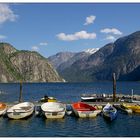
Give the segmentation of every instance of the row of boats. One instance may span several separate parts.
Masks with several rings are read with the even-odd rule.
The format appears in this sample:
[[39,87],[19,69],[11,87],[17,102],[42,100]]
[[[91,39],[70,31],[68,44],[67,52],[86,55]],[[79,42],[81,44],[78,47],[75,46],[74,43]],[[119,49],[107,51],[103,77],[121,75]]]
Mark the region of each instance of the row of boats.
[[[4,103],[0,103],[0,115],[6,114],[10,119],[22,119],[28,117],[33,114],[34,110],[34,104],[30,102],[23,102],[12,106],[13,107],[8,108],[6,104]],[[41,110],[47,119],[48,118],[63,118],[65,115],[67,110],[66,109],[66,104],[59,102],[46,102],[41,105]],[[76,116],[82,118],[91,117],[95,117],[99,114],[100,114],[102,110],[97,107],[99,106],[92,106],[88,104],[81,102],[76,102],[71,105],[72,109],[72,111],[75,115]],[[111,120],[112,120],[116,117],[117,113],[117,111],[112,105],[108,103],[103,109],[103,112],[104,116],[105,116]]]
[[[41,102],[40,108],[43,115],[47,118],[62,118],[67,114],[69,115],[73,113],[76,117],[84,118],[89,117],[96,117],[97,115],[102,113],[104,117],[112,121],[113,120],[115,119],[117,115],[117,111],[116,107],[109,103],[107,103],[102,109],[102,106],[100,105],[90,105],[86,103],[80,101],[72,104],[70,105],[71,109],[72,110],[68,110],[67,107],[67,105],[63,103],[56,100],[55,98],[51,97],[44,100],[42,99],[40,100]],[[28,117],[32,115],[35,109],[35,105],[33,103],[29,102],[20,102],[22,103],[18,103],[10,107],[9,107],[4,103],[0,103],[0,115],[6,114],[10,119],[22,119]],[[130,113],[134,112],[136,113],[140,113],[140,105],[136,104],[133,104],[123,103],[119,106],[127,112]]]

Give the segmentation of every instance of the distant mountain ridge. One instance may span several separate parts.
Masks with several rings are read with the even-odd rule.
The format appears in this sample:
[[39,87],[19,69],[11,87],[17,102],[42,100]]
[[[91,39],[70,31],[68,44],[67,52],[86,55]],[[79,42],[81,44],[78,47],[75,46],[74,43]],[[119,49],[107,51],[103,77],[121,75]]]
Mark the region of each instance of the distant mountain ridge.
[[89,82],[97,80],[112,80],[112,73],[116,72],[116,76],[117,80],[140,80],[140,72],[139,74],[140,66],[140,30],[136,32],[131,34],[127,36],[117,39],[114,43],[110,43],[101,48],[93,54],[90,55],[86,57],[83,57],[77,60],[67,67],[63,69],[57,69],[59,74],[65,79],[68,81],[73,82]]
[[75,62],[81,59],[84,59],[95,53],[95,52],[99,50],[99,48],[91,48],[93,49],[88,49],[81,52],[76,52],[78,53],[74,52],[62,52],[58,53],[55,55],[48,57],[48,59],[53,66],[55,67],[58,72],[69,67]]
[[64,81],[58,74],[52,66],[48,61],[47,59],[42,56],[38,53],[37,52],[25,51],[24,50],[20,51],[16,49],[11,45],[7,43],[0,43],[0,82],[17,82],[21,80],[24,82],[62,82]]
[[73,57],[76,53],[70,52],[60,52],[56,54],[49,57],[48,58],[48,59],[55,68],[58,69],[56,68],[60,66],[60,65],[68,60]]

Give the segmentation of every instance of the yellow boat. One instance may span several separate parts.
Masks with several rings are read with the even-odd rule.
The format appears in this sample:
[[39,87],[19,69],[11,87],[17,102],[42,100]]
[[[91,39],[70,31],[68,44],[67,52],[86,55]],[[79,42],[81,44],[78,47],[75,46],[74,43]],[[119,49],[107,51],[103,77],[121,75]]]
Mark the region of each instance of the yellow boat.
[[43,96],[45,97],[41,98],[40,102],[57,102],[57,99],[53,97]]
[[57,102],[57,99],[53,97],[49,97],[48,100],[48,102]]
[[134,112],[136,113],[140,113],[140,105],[130,104],[122,103],[122,106],[125,108],[130,109]]

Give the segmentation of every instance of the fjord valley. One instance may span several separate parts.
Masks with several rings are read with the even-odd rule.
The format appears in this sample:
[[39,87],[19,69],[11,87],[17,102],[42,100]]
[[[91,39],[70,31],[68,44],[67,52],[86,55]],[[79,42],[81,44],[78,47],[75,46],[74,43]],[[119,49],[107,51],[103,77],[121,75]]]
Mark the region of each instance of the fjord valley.
[[116,73],[116,79],[120,81],[139,81],[140,79],[139,68],[140,70],[140,30],[127,36],[122,37],[118,39],[113,43],[106,44],[106,45],[100,48],[96,48],[88,49],[88,51],[76,52],[61,52],[47,58],[44,57],[35,51],[18,50],[11,45],[7,43],[0,43],[0,68],[1,66],[0,73],[0,82],[16,82],[21,80],[25,82],[64,82],[65,80],[68,82],[86,82],[101,81],[112,80],[112,73]]
[[[116,79],[122,81],[139,81],[140,79],[140,75],[139,71],[140,67],[140,31],[138,31],[126,36],[122,37],[118,39],[113,43],[106,44],[106,45],[97,50],[92,54],[84,52],[69,54],[71,53],[59,53],[56,55],[49,57],[48,59],[56,68],[56,69],[61,76],[67,81],[72,82],[88,82],[97,81],[108,80],[112,80],[112,73],[116,73]],[[59,64],[60,65],[55,65],[55,64]],[[60,60],[61,57],[61,62]]]
[[64,81],[58,74],[56,71],[48,61],[48,60],[39,54],[39,53],[32,51],[18,50],[16,49],[11,45],[7,43],[0,43],[0,82],[17,82],[21,80],[25,82],[60,82]]

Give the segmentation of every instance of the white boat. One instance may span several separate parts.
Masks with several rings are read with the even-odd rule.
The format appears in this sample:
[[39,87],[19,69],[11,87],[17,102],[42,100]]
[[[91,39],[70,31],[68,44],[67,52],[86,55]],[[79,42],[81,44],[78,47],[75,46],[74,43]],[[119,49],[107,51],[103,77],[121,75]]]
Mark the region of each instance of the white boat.
[[90,95],[86,94],[88,95],[84,94],[81,96],[81,101],[84,102],[96,102],[103,101],[103,96],[101,95],[95,95],[97,94]]
[[17,104],[11,107],[7,110],[7,116],[12,119],[20,119],[28,117],[33,113],[34,109],[34,104],[30,102],[24,102]]
[[4,114],[5,113],[7,109],[7,105],[4,103],[0,102],[0,116]]
[[43,112],[47,119],[48,118],[63,118],[65,114],[66,109],[66,105],[62,103],[56,102],[45,102],[47,103],[43,103],[41,106],[41,108]]

